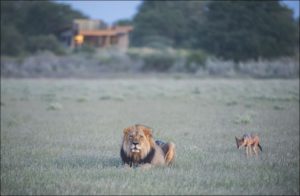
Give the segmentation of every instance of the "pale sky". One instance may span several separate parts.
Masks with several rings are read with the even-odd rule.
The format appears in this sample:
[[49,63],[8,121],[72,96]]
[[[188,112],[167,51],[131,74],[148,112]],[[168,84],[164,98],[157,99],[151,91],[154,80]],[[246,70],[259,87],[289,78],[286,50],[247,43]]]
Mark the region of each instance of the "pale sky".
[[[57,0],[56,2],[72,5],[70,6],[75,9],[80,11],[92,19],[100,19],[104,21],[110,25],[114,22],[120,19],[132,19],[135,14],[136,14],[138,10],[138,6],[143,2],[141,0],[129,1],[87,1],[89,0],[81,1],[71,1]],[[299,0],[286,0],[282,2],[294,11],[294,17],[298,17],[299,15]]]
[[109,24],[110,25],[120,19],[132,19],[133,16],[137,13],[138,9],[138,7],[142,2],[141,0],[131,1],[66,1],[60,0],[62,1],[56,1],[58,2],[71,5],[71,7],[75,9],[80,11],[92,19],[100,19]]

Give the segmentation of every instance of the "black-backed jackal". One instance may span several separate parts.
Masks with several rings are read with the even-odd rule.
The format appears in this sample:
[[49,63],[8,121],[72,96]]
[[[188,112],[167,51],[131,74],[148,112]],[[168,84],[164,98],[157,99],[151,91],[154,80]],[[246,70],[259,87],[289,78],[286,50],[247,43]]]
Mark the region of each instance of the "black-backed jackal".
[[260,140],[257,134],[251,134],[245,133],[241,139],[235,137],[237,146],[237,148],[243,147],[243,145],[246,149],[246,155],[249,156],[249,154],[252,155],[252,150],[254,151],[255,155],[258,155],[258,151],[257,148],[259,148],[261,152],[262,150],[262,148],[260,144]]

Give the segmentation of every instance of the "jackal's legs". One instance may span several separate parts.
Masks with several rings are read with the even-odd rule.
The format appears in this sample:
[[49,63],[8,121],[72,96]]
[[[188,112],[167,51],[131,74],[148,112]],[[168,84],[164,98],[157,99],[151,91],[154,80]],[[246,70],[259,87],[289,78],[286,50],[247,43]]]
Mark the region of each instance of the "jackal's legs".
[[255,153],[256,157],[258,154],[257,146],[254,146],[253,149]]
[[252,147],[249,145],[248,145],[250,153],[250,156],[252,156]]
[[246,146],[246,155],[248,158],[249,154],[249,146]]

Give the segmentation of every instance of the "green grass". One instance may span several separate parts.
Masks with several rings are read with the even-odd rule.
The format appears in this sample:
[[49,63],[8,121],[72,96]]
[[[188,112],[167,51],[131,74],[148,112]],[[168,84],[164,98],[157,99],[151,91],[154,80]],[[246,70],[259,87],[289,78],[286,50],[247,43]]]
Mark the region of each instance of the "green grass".
[[[299,80],[254,80],[224,79],[163,79],[147,78],[141,79],[62,80],[32,79],[15,80],[9,79],[1,79],[1,194],[106,194],[148,194],[259,194],[299,194]],[[162,140],[173,141],[176,145],[177,155],[175,163],[171,168],[160,167],[147,170],[122,168],[119,152],[123,128],[136,123],[140,123],[150,126],[154,129],[154,136]],[[258,157],[246,158],[244,150],[236,148],[234,136],[240,136],[246,132],[255,132],[260,134],[263,151]]]

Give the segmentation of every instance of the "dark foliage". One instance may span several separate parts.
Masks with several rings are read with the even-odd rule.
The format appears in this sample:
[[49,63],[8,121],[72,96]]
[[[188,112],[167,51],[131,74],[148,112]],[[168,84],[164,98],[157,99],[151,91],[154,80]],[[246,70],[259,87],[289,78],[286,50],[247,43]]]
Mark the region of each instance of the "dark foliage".
[[[80,11],[72,10],[70,6],[63,4],[59,4],[52,1],[1,1],[1,54],[10,55],[18,55],[25,52],[33,52],[37,50],[48,49],[54,48],[53,52],[57,52],[58,47],[53,45],[58,44],[57,39],[62,31],[63,31],[67,28],[71,27],[73,19],[78,18],[87,18]],[[54,42],[48,44],[51,46],[45,46],[45,43],[37,43],[38,39],[44,41],[47,39]],[[54,35],[52,37],[45,38],[50,35]],[[32,37],[37,36],[37,39]],[[41,46],[41,48],[37,47]]]
[[225,59],[232,59],[236,61],[242,61],[250,59],[269,58],[294,55],[298,45],[299,39],[299,21],[294,20],[292,10],[281,4],[279,0],[269,1],[241,1],[235,0],[233,1],[144,1],[141,5],[138,12],[133,21],[135,27],[132,38],[133,44],[137,46],[148,46],[158,48],[163,48],[163,46],[204,49],[209,53]]

